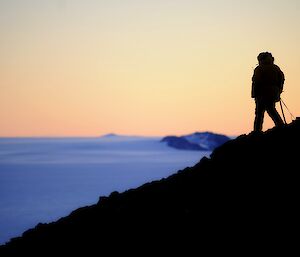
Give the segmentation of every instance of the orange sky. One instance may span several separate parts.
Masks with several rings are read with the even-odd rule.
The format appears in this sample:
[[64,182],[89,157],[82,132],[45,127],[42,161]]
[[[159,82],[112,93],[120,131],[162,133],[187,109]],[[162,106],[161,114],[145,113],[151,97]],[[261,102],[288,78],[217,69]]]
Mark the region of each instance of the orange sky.
[[[96,136],[112,132],[121,134],[162,136],[168,134],[180,135],[197,131],[210,131],[234,135],[249,133],[252,129],[254,114],[254,101],[250,97],[252,72],[257,63],[256,57],[260,51],[270,51],[286,76],[285,92],[281,95],[295,117],[300,114],[300,80],[299,76],[300,58],[300,0],[212,0],[208,1],[184,0],[114,0],[106,1],[86,0],[0,1],[0,136]],[[264,130],[274,125],[266,114]],[[286,119],[291,122],[290,115],[286,112]]]

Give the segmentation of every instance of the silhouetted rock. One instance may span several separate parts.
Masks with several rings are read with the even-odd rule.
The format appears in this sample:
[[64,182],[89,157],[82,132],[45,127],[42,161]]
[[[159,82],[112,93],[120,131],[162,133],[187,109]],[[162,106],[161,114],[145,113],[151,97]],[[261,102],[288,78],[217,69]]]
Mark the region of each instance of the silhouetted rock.
[[119,253],[144,255],[148,253],[160,254],[164,250],[173,253],[180,249],[187,253],[192,250],[196,253],[204,253],[208,250],[211,254],[217,251],[242,255],[249,253],[256,254],[268,254],[273,253],[289,255],[290,251],[298,251],[299,212],[299,169],[298,165],[300,138],[300,122],[294,122],[281,129],[273,129],[261,134],[242,135],[225,143],[214,151],[209,159],[205,157],[193,167],[188,167],[164,179],[147,183],[135,189],[131,189],[122,193],[114,192],[107,197],[100,197],[98,204],[77,209],[68,216],[50,224],[40,224],[24,233],[22,237],[13,239],[0,249],[0,256],[21,256],[31,255],[42,256],[46,254],[63,254],[70,255],[84,252],[86,257],[92,253],[105,256]]
[[224,135],[210,132],[195,132],[195,133],[182,136],[178,137],[179,136],[169,136],[165,137],[160,141],[163,142],[167,142],[167,145],[174,148],[178,149],[189,150],[198,150],[202,151],[204,150],[211,151],[228,141],[230,140],[230,138]]

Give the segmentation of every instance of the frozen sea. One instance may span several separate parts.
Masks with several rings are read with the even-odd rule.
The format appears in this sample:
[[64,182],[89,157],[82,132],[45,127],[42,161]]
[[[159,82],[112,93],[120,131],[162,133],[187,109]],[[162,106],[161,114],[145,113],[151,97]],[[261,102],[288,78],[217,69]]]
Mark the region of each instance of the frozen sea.
[[97,203],[99,196],[107,196],[113,191],[123,192],[128,189],[137,187],[147,182],[167,177],[188,166],[193,166],[204,156],[209,156],[211,152],[178,150],[170,148],[157,137],[135,137],[111,135],[97,138],[0,138],[0,244],[7,242],[11,237],[21,236],[24,231],[35,226],[39,223],[48,223],[68,215],[72,211],[80,207]]

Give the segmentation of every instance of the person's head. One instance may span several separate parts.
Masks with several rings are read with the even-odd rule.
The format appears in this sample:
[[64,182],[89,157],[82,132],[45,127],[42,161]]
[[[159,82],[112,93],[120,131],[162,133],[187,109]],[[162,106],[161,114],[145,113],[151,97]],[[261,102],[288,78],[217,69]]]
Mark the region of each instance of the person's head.
[[270,52],[261,52],[257,57],[257,59],[259,63],[259,65],[266,64],[273,64],[274,62],[274,58]]

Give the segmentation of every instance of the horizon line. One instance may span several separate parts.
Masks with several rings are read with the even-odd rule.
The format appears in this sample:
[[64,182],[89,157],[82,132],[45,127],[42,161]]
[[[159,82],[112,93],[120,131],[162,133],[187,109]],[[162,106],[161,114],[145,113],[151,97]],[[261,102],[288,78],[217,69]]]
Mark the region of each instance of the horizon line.
[[110,133],[106,133],[98,135],[89,135],[91,136],[85,135],[27,135],[29,136],[24,135],[8,136],[4,136],[0,135],[0,139],[24,139],[28,138],[33,139],[44,139],[48,138],[48,139],[73,138],[97,138],[113,136],[128,137],[135,137],[154,138],[170,136],[176,136],[181,137],[179,136],[184,136],[196,133],[207,133],[221,134],[230,137],[237,137],[238,135],[229,134],[218,132],[207,130],[203,130],[201,131],[196,131],[188,133],[180,134],[174,133],[170,133],[163,135],[148,135],[132,134]]

